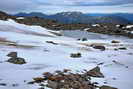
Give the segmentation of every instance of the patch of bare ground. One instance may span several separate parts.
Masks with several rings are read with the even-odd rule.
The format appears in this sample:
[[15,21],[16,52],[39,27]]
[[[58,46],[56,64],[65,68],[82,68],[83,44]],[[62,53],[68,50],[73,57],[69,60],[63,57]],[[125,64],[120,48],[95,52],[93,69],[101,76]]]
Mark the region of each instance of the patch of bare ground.
[[[39,84],[40,88],[38,89],[46,89],[44,88],[48,87],[52,89],[105,89],[105,87],[101,86],[98,86],[98,83],[94,82],[91,82],[91,77],[103,78],[104,76],[101,72],[99,67],[98,66],[89,71],[85,70],[81,73],[72,73],[70,69],[65,69],[62,71],[58,70],[53,73],[47,72],[43,73],[43,77],[37,77],[32,79],[34,80],[28,83],[29,84]],[[111,86],[107,86],[106,85],[106,89],[116,89],[118,88],[109,87]]]

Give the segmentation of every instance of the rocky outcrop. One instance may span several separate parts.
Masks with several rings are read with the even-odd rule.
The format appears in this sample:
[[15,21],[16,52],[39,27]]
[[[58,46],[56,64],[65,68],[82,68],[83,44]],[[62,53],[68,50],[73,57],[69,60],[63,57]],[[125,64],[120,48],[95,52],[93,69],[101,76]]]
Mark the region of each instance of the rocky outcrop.
[[84,72],[80,73],[72,73],[71,70],[67,69],[65,69],[62,71],[58,70],[53,73],[47,72],[43,73],[43,77],[41,77],[33,78],[33,81],[32,81],[27,84],[39,84],[40,88],[38,89],[45,89],[47,87],[53,89],[116,89],[118,88],[114,88],[109,86],[99,86],[97,82],[94,82],[94,83],[90,81],[92,76],[96,77],[100,78],[98,77],[102,78],[104,77],[102,73],[101,74],[100,69],[99,67],[95,67],[95,68],[89,71],[85,70]]
[[11,19],[15,19],[17,17],[9,15],[7,13],[0,11],[0,20],[4,20]]
[[8,59],[7,62],[15,64],[25,64],[26,62],[24,58],[18,57],[17,56],[17,52],[11,52],[6,56],[10,57],[12,57]]
[[98,66],[96,67],[91,70],[87,72],[87,76],[88,75],[92,77],[95,77],[104,78],[104,76],[101,72],[99,67]]

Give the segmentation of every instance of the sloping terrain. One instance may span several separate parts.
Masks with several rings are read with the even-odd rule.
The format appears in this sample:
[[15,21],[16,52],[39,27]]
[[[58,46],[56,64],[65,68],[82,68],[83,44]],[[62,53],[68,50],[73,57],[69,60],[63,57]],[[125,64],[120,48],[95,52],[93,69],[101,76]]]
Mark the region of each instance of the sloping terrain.
[[[40,76],[45,72],[52,72],[58,70],[69,69],[73,72],[81,71],[85,69],[89,70],[97,66],[99,66],[101,70],[105,77],[103,78],[93,78],[93,76],[91,81],[98,82],[98,85],[109,85],[115,87],[119,89],[132,89],[133,87],[133,81],[132,77],[133,71],[133,39],[131,39],[124,37],[118,37],[116,38],[112,36],[110,36],[98,34],[97,35],[96,39],[91,39],[91,38],[86,41],[76,40],[81,37],[76,38],[63,36],[58,36],[55,34],[61,34],[61,32],[57,31],[53,31],[43,28],[40,26],[32,26],[16,23],[15,21],[11,20],[6,21],[0,20],[0,84],[0,89],[37,89],[40,87],[37,85],[30,85],[26,84],[31,81],[33,79],[32,78]],[[11,52],[17,52],[19,57],[25,58],[26,64],[21,65],[5,62],[10,58],[6,55]],[[72,53],[81,53],[81,57],[77,58],[70,57]],[[100,46],[105,47],[105,50],[95,49],[97,47],[91,47],[94,46]],[[104,38],[105,37],[108,39],[97,39],[99,35]],[[6,84],[6,86],[2,86],[1,82]],[[112,41],[112,40],[116,40],[117,41]]]

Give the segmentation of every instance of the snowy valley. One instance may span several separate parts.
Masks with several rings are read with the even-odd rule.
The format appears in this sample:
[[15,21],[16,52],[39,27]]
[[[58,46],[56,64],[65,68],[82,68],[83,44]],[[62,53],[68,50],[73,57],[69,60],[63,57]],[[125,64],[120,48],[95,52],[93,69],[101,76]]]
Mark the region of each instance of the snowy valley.
[[[133,81],[132,77],[133,73],[133,39],[126,37],[120,36],[106,35],[84,31],[80,31],[80,30],[73,32],[75,31],[55,31],[44,28],[40,26],[33,26],[21,24],[14,21],[15,20],[8,19],[7,21],[1,20],[0,21],[0,84],[3,84],[2,83],[6,84],[6,86],[2,86],[0,85],[0,89],[37,89],[39,88],[38,84],[29,85],[28,82],[33,81],[31,80],[35,77],[43,76],[41,75],[45,72],[49,72],[53,73],[54,71],[59,70],[69,69],[74,73],[81,72],[86,69],[88,71],[98,66],[100,67],[101,71],[105,77],[103,78],[99,78],[91,77],[91,81],[94,82],[98,82],[97,86],[107,85],[118,88],[119,89],[133,89]],[[24,58],[26,62],[26,64],[21,65],[9,63],[5,61],[9,59],[10,58],[6,55],[10,53],[11,52],[17,52],[18,56]],[[71,57],[72,52],[73,53],[79,53],[82,55],[79,57],[75,58]],[[95,47],[98,46],[105,47],[104,51]],[[43,89],[49,89],[51,88],[46,87]],[[86,39],[83,40],[84,36]],[[60,36],[57,34],[61,34]]]

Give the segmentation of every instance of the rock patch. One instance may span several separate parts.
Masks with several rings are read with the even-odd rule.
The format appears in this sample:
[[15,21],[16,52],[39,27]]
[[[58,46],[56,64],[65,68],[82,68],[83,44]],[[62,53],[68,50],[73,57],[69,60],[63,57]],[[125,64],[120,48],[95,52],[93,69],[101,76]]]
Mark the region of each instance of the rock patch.
[[15,64],[26,64],[26,62],[24,58],[18,57],[17,56],[17,52],[11,52],[6,56],[10,57],[12,57],[8,59],[7,62]]
[[96,67],[91,70],[87,72],[86,71],[87,75],[88,75],[92,77],[95,77],[104,78],[104,75],[101,73],[100,68],[101,67],[96,66],[98,67]]
[[113,41],[110,42],[112,43],[120,43],[120,41],[113,40]]
[[81,57],[81,53],[72,53],[71,52],[70,57],[75,58],[80,58]]
[[116,89],[118,88],[113,88],[109,86],[100,86],[96,85],[99,83],[95,82],[93,83],[90,81],[92,76],[100,78],[102,77],[102,78],[104,77],[102,73],[101,74],[100,69],[99,67],[95,67],[95,68],[89,71],[84,70],[86,71],[82,72],[82,74],[80,73],[72,73],[71,70],[67,69],[65,69],[62,71],[60,71],[58,70],[53,73],[47,72],[43,73],[43,77],[41,77],[33,78],[33,81],[29,82],[29,84],[39,84],[40,88],[38,89],[45,89],[45,87],[51,88],[54,89]]
[[105,46],[99,45],[93,45],[91,46],[95,49],[100,49],[101,51],[105,51],[106,47],[105,49]]
[[5,83],[0,83],[0,86],[7,86],[7,84]]

